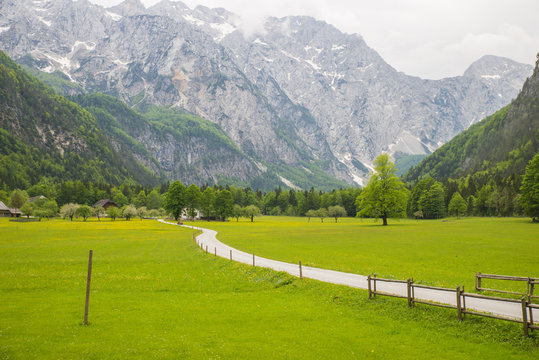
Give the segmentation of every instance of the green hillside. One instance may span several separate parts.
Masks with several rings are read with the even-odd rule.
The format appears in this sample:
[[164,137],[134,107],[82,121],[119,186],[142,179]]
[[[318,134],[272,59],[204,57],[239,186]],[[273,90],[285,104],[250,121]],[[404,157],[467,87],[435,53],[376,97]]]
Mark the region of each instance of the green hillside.
[[539,139],[539,61],[533,74],[525,83],[521,92],[512,103],[458,135],[405,174],[402,178],[408,182],[415,182],[428,176],[441,181],[445,181],[449,179],[472,178],[479,187],[492,181],[497,185],[503,184],[518,189],[520,182],[520,176],[524,173],[526,165],[538,151]]
[[24,188],[36,183],[43,177],[49,177],[55,181],[78,180],[117,184],[130,180],[145,184],[155,184],[158,180],[151,172],[139,164],[127,166],[130,160],[128,155],[118,153],[108,141],[99,127],[95,117],[78,105],[57,94],[49,87],[25,71],[2,52],[0,53],[0,181],[11,188]]

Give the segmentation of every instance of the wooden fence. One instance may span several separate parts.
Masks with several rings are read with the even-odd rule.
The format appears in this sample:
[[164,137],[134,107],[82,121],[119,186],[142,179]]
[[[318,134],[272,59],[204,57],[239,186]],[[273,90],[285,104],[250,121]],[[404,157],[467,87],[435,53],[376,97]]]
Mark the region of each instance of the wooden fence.
[[[464,286],[460,286],[454,289],[417,284],[414,283],[413,279],[402,280],[382,278],[378,278],[375,274],[367,276],[369,300],[377,295],[394,297],[407,299],[409,308],[416,304],[422,304],[447,308],[456,309],[458,320],[462,322],[465,314],[480,316],[519,323],[523,324],[523,331],[525,336],[529,336],[529,330],[539,329],[539,325],[535,324],[533,318],[533,309],[539,309],[539,305],[531,303],[531,297],[538,297],[533,295],[534,284],[538,283],[536,278],[514,277],[476,273],[476,290],[483,290],[496,291],[496,290],[481,288],[481,278],[525,281],[519,279],[525,279],[528,283],[528,293],[519,300],[506,298],[495,297],[465,292]],[[466,298],[475,298],[503,302],[521,303],[522,312],[522,319],[501,316],[489,313],[480,312],[467,309],[466,304]],[[425,289],[444,292],[455,293],[455,305],[420,299],[415,298],[415,289]],[[406,284],[406,295],[377,291],[377,282],[382,282]],[[204,246],[203,242],[197,242],[195,233],[193,233],[193,238],[204,252]],[[302,279],[302,264],[300,260],[299,265],[299,275]],[[519,293],[504,291],[498,291],[501,292],[523,295]],[[255,255],[252,254],[253,267],[255,265]],[[214,251],[215,256],[217,256],[217,250],[215,246]],[[232,250],[230,250],[230,260],[232,260]],[[205,249],[208,254],[208,244]]]
[[[535,298],[539,298],[539,296],[534,295],[534,288],[536,284],[539,284],[539,279],[532,277],[524,277],[501,275],[485,274],[479,273],[475,273],[475,287],[476,291],[487,291],[503,293],[519,295],[528,297],[528,302],[530,302]],[[486,288],[482,287],[482,279],[489,279],[509,281],[519,281],[526,282],[527,288],[525,294],[520,292],[507,291],[503,290]]]
[[[463,320],[465,314],[480,316],[519,323],[523,324],[523,331],[525,336],[529,336],[529,330],[539,329],[539,325],[535,324],[533,318],[533,309],[539,309],[539,305],[531,303],[527,296],[522,296],[521,300],[496,297],[464,292],[464,286],[460,286],[454,289],[423,285],[414,283],[412,279],[404,280],[400,280],[381,278],[376,277],[376,274],[367,276],[369,300],[377,295],[388,296],[408,299],[408,307],[412,307],[415,303],[454,309],[457,309],[457,317],[459,321]],[[522,318],[520,319],[501,316],[493,314],[475,311],[471,310],[466,307],[466,298],[476,298],[502,302],[520,303],[522,308]],[[417,299],[414,294],[416,288],[454,293],[456,305],[441,303],[427,300]],[[377,290],[376,282],[382,282],[406,284],[406,295],[402,295],[384,292]]]

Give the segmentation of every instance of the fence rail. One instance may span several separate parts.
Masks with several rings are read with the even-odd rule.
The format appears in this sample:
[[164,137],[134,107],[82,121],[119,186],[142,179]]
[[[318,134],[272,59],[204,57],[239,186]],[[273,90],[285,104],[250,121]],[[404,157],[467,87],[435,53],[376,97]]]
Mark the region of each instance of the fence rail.
[[[539,283],[539,278],[529,277],[513,276],[505,275],[485,274],[479,273],[475,273],[475,287],[476,291],[486,291],[502,293],[518,295],[523,296],[527,296],[530,303],[533,298],[539,298],[539,296],[533,294],[534,292],[534,286]],[[511,291],[496,289],[486,288],[482,287],[482,279],[502,280],[507,281],[519,281],[526,282],[527,286],[526,293]]]
[[[424,285],[414,283],[413,279],[403,280],[380,278],[373,274],[367,276],[369,300],[377,295],[404,298],[408,299],[408,306],[411,307],[415,304],[421,304],[446,308],[456,309],[458,320],[461,322],[466,314],[519,323],[523,324],[523,331],[525,336],[529,336],[529,330],[539,329],[539,324],[535,324],[533,318],[533,309],[539,309],[539,305],[531,303],[529,296],[522,296],[521,300],[497,297],[465,292],[463,286],[455,289]],[[467,309],[466,304],[466,298],[475,298],[501,302],[520,303],[522,307],[522,318],[512,318],[489,313],[480,312]],[[415,288],[449,292],[455,294],[455,305],[420,299],[415,298]],[[389,293],[377,290],[376,282],[384,282],[406,284],[406,295]]]

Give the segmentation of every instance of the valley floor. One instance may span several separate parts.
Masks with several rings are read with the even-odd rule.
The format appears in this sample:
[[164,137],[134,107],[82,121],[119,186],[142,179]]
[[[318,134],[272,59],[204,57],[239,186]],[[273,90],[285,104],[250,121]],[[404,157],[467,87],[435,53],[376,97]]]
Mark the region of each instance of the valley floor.
[[[147,220],[74,222],[59,220],[22,224],[0,219],[0,359],[41,359],[75,358],[94,359],[139,359],[218,358],[222,359],[269,358],[319,359],[374,358],[401,359],[532,359],[538,356],[537,338],[522,338],[519,325],[486,319],[474,319],[461,323],[456,322],[453,312],[435,308],[419,307],[408,309],[400,299],[380,298],[369,301],[366,291],[306,279],[302,281],[286,274],[236,263],[204,254],[192,240],[192,231]],[[90,307],[90,326],[82,326],[88,249],[95,250]]]

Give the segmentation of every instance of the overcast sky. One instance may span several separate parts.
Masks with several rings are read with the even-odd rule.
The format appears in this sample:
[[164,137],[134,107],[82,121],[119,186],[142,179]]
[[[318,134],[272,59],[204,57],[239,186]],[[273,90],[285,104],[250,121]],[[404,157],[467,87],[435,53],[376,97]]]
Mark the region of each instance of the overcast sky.
[[[357,33],[393,67],[408,74],[433,79],[461,75],[472,62],[487,54],[507,57],[523,63],[534,64],[539,48],[539,0],[265,0],[183,0],[189,6],[204,5],[210,7],[222,7],[243,17],[249,30],[260,24],[265,16],[309,15],[329,23],[346,33]],[[107,7],[118,4],[123,0],[89,0]],[[161,0],[142,0],[147,8]]]

